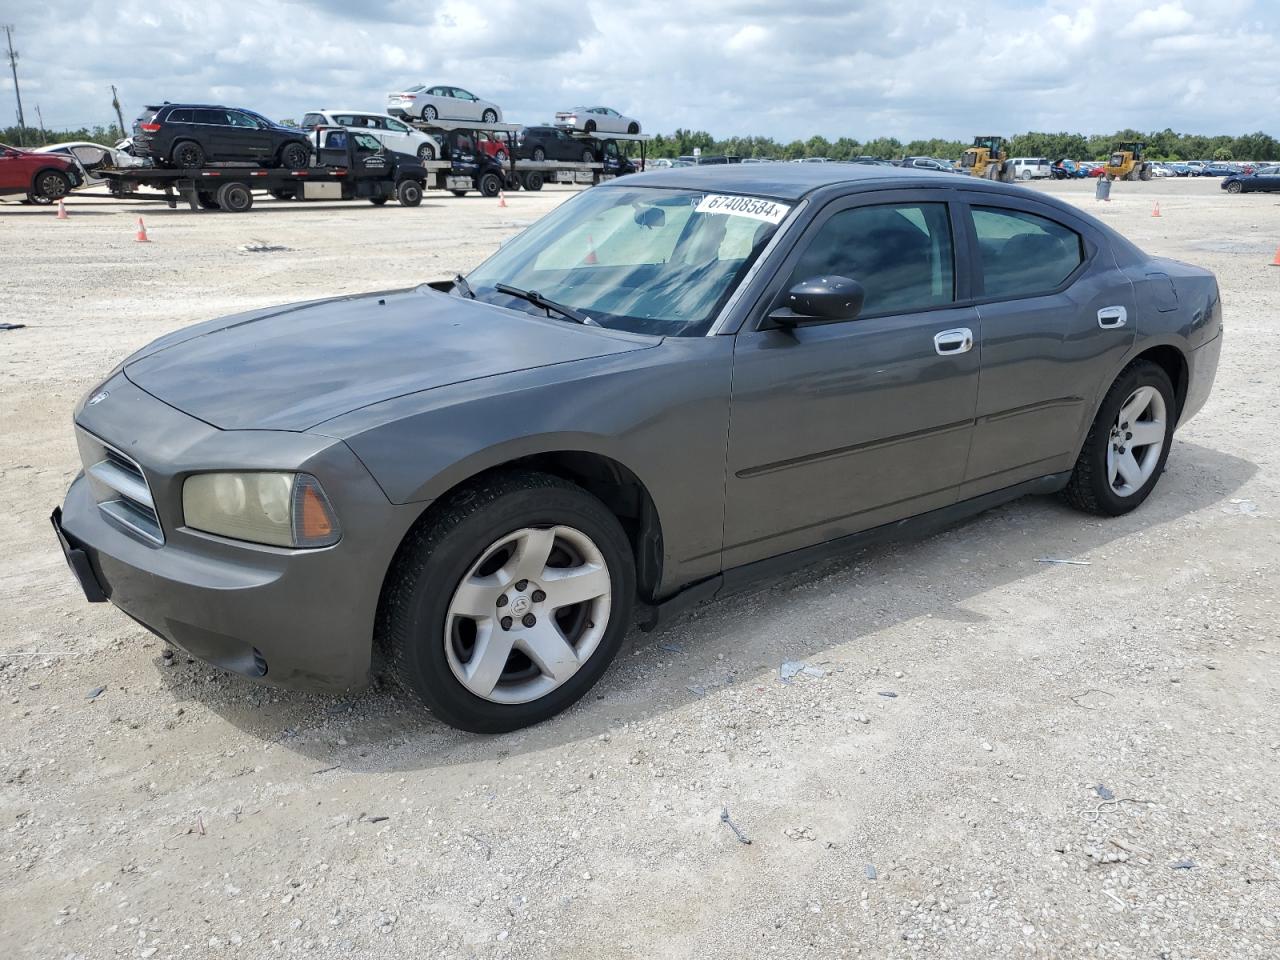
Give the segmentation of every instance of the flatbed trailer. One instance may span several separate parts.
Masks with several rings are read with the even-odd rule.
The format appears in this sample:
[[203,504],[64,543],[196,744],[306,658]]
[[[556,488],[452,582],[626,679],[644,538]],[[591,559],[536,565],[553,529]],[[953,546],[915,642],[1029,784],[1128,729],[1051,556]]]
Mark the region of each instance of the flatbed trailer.
[[[428,172],[418,159],[385,151],[376,140],[341,128],[321,127],[314,130],[316,165],[297,170],[241,164],[210,164],[199,168],[173,169],[158,167],[135,167],[99,170],[114,198],[166,202],[170,208],[176,208],[180,199],[186,201],[192,210],[222,210],[241,213],[252,208],[255,192],[265,192],[279,200],[346,200],[365,199],[378,206],[395,197],[402,206],[418,206],[427,184]],[[163,196],[139,192],[143,186],[162,191]],[[340,139],[335,141],[328,134],[337,134]]]
[[[431,175],[430,186],[462,196],[473,189],[487,196],[496,196],[500,190],[540,190],[545,183],[593,185],[629,172],[630,160],[615,146],[610,150],[610,142],[639,144],[641,170],[645,162],[646,148],[652,136],[645,134],[588,134],[577,131],[566,131],[572,136],[593,147],[602,160],[597,162],[537,161],[518,158],[515,138],[524,125],[463,120],[416,121],[404,118],[411,126],[440,138],[447,160],[429,161],[423,164]],[[479,133],[502,135],[506,140],[507,160],[502,163],[479,148],[476,142]]]

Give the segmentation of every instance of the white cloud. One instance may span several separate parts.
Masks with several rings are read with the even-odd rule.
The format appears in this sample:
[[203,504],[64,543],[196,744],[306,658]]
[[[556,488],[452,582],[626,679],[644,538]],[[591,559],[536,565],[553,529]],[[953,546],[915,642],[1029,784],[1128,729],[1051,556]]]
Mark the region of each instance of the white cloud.
[[[15,23],[24,99],[29,117],[38,103],[48,126],[77,126],[111,121],[109,84],[118,84],[128,121],[146,104],[168,99],[228,100],[282,119],[325,105],[380,107],[386,92],[412,82],[449,82],[501,103],[514,121],[543,122],[557,109],[585,99],[605,103],[641,119],[647,129],[705,128],[718,135],[761,134],[777,138],[957,136],[1039,129],[1107,132],[1125,127],[1240,133],[1274,121],[1273,99],[1257,68],[1280,59],[1280,5],[1271,0],[1215,0],[1212,17],[1176,0],[988,0],[983,4],[930,0],[660,0],[631,4],[608,0],[276,0],[229,0],[207,5],[161,5],[143,0],[21,0],[22,7],[1,17]],[[12,122],[12,84],[0,78],[0,123]]]

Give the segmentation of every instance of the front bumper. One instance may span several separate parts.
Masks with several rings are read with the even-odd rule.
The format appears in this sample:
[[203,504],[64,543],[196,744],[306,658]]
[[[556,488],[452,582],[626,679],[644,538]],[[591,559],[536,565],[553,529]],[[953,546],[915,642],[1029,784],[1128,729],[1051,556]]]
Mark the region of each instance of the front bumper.
[[[91,600],[94,588],[134,620],[199,659],[256,680],[280,686],[334,692],[358,689],[367,683],[378,600],[384,575],[403,535],[422,508],[393,506],[347,445],[327,437],[268,431],[221,431],[163,404],[118,375],[106,384],[107,400],[77,412],[77,427],[127,452],[146,473],[164,532],[163,546],[143,539],[102,510],[93,484],[82,472],[71,485],[55,523],[69,563]],[[198,532],[181,524],[181,484],[189,474],[203,470],[226,469],[300,469],[318,476],[342,524],[343,537],[334,547],[296,550],[249,544]]]

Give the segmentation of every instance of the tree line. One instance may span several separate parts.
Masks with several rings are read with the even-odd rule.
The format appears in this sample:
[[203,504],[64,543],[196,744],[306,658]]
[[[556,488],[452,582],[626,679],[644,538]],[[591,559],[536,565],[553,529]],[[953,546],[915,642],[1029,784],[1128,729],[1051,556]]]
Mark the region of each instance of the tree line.
[[[1017,134],[1008,140],[1009,155],[1087,160],[1104,160],[1118,142],[1145,141],[1148,160],[1188,160],[1192,159],[1280,161],[1280,141],[1263,131],[1239,136],[1184,134],[1167,129],[1150,133],[1129,129],[1106,135],[1030,132]],[[721,155],[789,160],[817,156],[842,161],[867,156],[894,161],[905,156],[926,156],[958,160],[970,142],[935,138],[904,142],[888,136],[865,141],[844,137],[831,140],[819,135],[784,143],[763,136],[735,137],[717,141],[709,132],[679,129],[670,134],[655,134],[647,149],[650,157],[674,157],[692,154],[696,146],[705,155]],[[48,130],[10,126],[0,131],[0,141],[10,145],[32,147],[51,143],[80,140],[112,145],[122,137],[117,125],[111,124],[73,130]]]
[[[1146,132],[1129,129],[1106,135],[1094,134],[1027,132],[1014,135],[1008,141],[1009,156],[1047,157],[1051,159],[1103,160],[1119,142],[1140,141],[1147,143],[1145,157],[1152,160],[1189,160],[1194,159],[1280,161],[1280,141],[1263,132],[1235,136],[1229,135],[1211,136],[1179,133],[1167,128],[1161,131]],[[707,131],[677,129],[673,134],[656,134],[648,147],[652,157],[690,156],[696,146],[705,155],[721,155],[789,160],[820,156],[839,161],[868,156],[892,161],[907,156],[924,156],[958,160],[971,141],[924,138],[905,142],[889,136],[862,142],[846,136],[831,140],[819,135],[785,144],[764,136],[736,137],[718,141]]]

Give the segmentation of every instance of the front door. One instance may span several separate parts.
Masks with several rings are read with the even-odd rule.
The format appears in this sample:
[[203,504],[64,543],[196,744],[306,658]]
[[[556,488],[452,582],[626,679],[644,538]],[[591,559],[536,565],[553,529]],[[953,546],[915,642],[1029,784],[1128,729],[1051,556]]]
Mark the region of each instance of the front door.
[[[736,338],[726,492],[724,566],[728,568],[836,538],[953,503],[956,498],[970,444],[979,377],[978,318],[972,307],[956,305],[967,293],[967,274],[958,266],[951,222],[960,206],[948,202],[949,190],[880,193],[831,202],[808,228],[760,304]],[[835,275],[857,279],[866,289],[864,308],[856,320],[779,329],[757,329],[793,284],[809,278]]]

